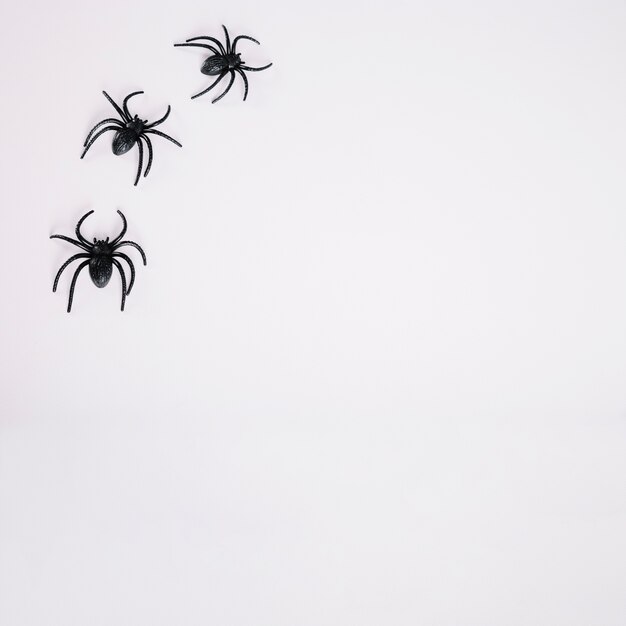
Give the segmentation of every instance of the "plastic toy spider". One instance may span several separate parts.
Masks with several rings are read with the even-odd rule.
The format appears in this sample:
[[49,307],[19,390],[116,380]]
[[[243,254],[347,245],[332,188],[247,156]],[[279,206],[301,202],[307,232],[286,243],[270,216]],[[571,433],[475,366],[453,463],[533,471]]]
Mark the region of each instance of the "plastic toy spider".
[[[103,91],[104,95],[116,110],[121,119],[108,118],[95,125],[89,133],[84,143],[84,150],[81,156],[83,158],[96,139],[106,132],[112,130],[116,131],[112,144],[112,150],[115,155],[122,155],[129,151],[135,144],[139,148],[139,161],[137,173],[134,185],[137,185],[141,174],[143,162],[143,148],[142,139],[146,143],[148,154],[148,162],[144,174],[146,178],[151,168],[153,157],[152,144],[147,134],[153,134],[165,138],[180,147],[183,147],[177,140],[153,128],[164,122],[170,114],[171,108],[169,104],[165,116],[154,122],[149,124],[147,120],[142,120],[136,115],[130,115],[127,104],[131,97],[145,93],[141,90],[129,94],[124,99],[122,108],[119,107],[107,93]],[[105,124],[110,124],[95,134],[92,133]]]
[[[55,278],[52,291],[55,292],[62,272],[75,260],[84,259],[77,267],[71,282],[67,312],[71,311],[75,286],[78,276],[84,267],[88,265],[91,279],[97,287],[102,288],[107,285],[111,277],[114,266],[119,270],[122,283],[122,291],[121,310],[124,310],[126,296],[130,294],[135,278],[135,270],[132,260],[126,255],[116,250],[123,246],[133,246],[140,252],[144,266],[148,263],[143,248],[133,241],[121,241],[127,230],[127,222],[125,216],[118,210],[123,222],[122,232],[110,243],[108,237],[104,240],[98,240],[94,237],[92,245],[81,233],[80,228],[85,219],[95,211],[91,210],[78,221],[75,231],[77,240],[61,235],[53,234],[50,238],[58,238],[72,243],[84,251],[69,258],[60,268]],[[126,277],[122,266],[118,259],[122,259],[128,263],[130,270],[130,283],[126,287]]]
[[[223,93],[212,101],[214,103],[224,97],[231,88],[235,79],[235,73],[239,74],[243,80],[245,89],[243,98],[245,102],[248,92],[248,82],[244,71],[261,71],[270,67],[272,63],[259,68],[249,67],[241,60],[241,54],[235,50],[239,40],[246,39],[260,45],[260,42],[247,35],[236,36],[231,45],[229,34],[225,26],[222,26],[225,33],[225,46],[215,38],[207,36],[194,37],[181,44],[174,44],[175,47],[197,47],[209,49],[213,54],[207,58],[201,68],[201,72],[206,75],[213,76],[218,75],[217,79],[208,88],[191,97],[194,99],[206,93],[215,87],[226,75],[230,73],[230,81]],[[190,43],[198,40],[207,40],[215,44],[217,48],[208,44]]]

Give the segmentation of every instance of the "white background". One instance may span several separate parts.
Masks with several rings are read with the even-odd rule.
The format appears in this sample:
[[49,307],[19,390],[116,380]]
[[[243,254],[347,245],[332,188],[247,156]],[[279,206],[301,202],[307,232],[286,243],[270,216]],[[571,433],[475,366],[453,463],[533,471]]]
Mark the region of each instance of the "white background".
[[[1,179],[0,622],[3,626],[581,626],[626,624],[626,93],[626,5],[621,1],[442,2],[329,0],[311,1],[61,1],[3,3],[1,11]],[[51,293],[55,271],[76,249],[49,234],[69,234],[83,212],[96,209],[84,226],[88,237],[115,235],[120,225],[118,207],[129,217],[129,233],[148,253],[124,313],[119,312],[120,278],[98,291],[84,272],[78,282],[72,314],[65,313],[71,269]],[[114,158],[108,134],[80,161],[82,141],[92,125],[113,113],[101,90],[119,100],[135,89],[146,90],[130,106],[148,120],[174,109],[161,129],[182,141],[182,150],[156,137],[152,173],[133,188],[138,151]],[[204,51],[171,47],[191,35],[220,35],[220,25],[260,39],[261,47],[242,42],[243,58],[252,65],[275,64],[269,71],[250,75],[250,96],[243,104],[241,82],[216,106],[208,98],[188,99],[211,80],[199,72]]]

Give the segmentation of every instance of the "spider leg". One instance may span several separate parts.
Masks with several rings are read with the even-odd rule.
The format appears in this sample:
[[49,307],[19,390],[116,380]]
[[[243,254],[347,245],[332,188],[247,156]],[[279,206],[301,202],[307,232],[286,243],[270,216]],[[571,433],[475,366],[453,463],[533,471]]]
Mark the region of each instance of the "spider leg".
[[125,302],[127,290],[126,287],[126,280],[124,272],[122,267],[120,263],[115,258],[111,258],[112,262],[116,266],[120,273],[122,282],[122,294],[121,307],[121,311],[124,311]]
[[213,100],[212,103],[214,103],[218,101],[222,98],[228,93],[232,86],[235,78],[235,74],[233,70],[230,70],[231,77],[229,83],[227,87],[222,94]]
[[169,104],[167,110],[167,111],[163,117],[156,121],[145,126],[144,128],[151,128],[161,124],[163,122],[167,119],[171,111],[171,108]]
[[261,45],[259,41],[249,36],[245,35],[239,35],[233,40],[231,48],[232,52],[232,53],[236,53],[236,46],[238,41],[242,39],[250,40],[251,41],[259,45]]
[[272,66],[273,64],[274,63],[269,63],[268,65],[257,68],[251,67],[244,65],[240,65],[240,68],[244,70],[251,71],[261,71],[266,69]]
[[180,147],[182,147],[182,144],[181,144],[177,141],[164,133],[160,131],[152,129],[148,129],[150,130],[145,131],[144,134],[155,134],[164,138],[167,139],[175,144]]
[[87,245],[90,245],[87,239],[80,233],[80,228],[84,220],[95,211],[93,209],[81,217],[76,226],[75,233],[79,241]]
[[123,258],[128,264],[130,269],[131,278],[126,291],[126,295],[129,295],[132,289],[135,279],[135,270],[134,265],[131,259],[126,255],[122,253],[116,252],[111,256]]
[[85,244],[75,240],[63,235],[59,235],[55,234],[50,236],[51,239],[56,238],[58,238],[66,241],[73,244],[82,249],[88,252],[90,251],[90,247],[89,249]]
[[145,254],[142,248],[136,243],[132,241],[123,241],[115,245],[114,249],[116,249],[122,246],[127,245],[131,246],[137,249],[140,253],[141,254],[144,266],[147,265],[146,255]]
[[187,43],[194,41],[201,40],[207,40],[212,42],[216,44],[221,52],[222,56],[226,54],[226,49],[225,51],[224,47],[220,41],[215,38],[208,36],[199,36],[201,37],[197,37],[191,38],[186,40]]
[[191,99],[194,99],[202,95],[203,95],[209,91],[214,87],[226,76],[226,72],[223,72],[208,88],[198,93],[191,97]]
[[123,108],[126,115],[129,120],[133,119],[130,113],[128,109],[127,103],[130,99],[131,98],[136,95],[142,94],[145,92],[141,91],[137,91],[131,93],[124,98],[123,104]]
[[140,140],[136,142],[139,150],[139,157],[138,168],[136,178],[134,183],[135,187],[137,185],[140,178],[141,173],[143,164],[143,145],[141,141]]
[[79,274],[82,270],[90,261],[86,260],[81,263],[77,268],[75,272],[71,283],[68,304],[67,312],[69,313],[71,310],[73,300],[75,285]]
[[119,128],[115,126],[108,126],[103,129],[97,133],[90,139],[88,144],[86,145],[82,154],[80,158],[84,158],[85,154],[97,139],[100,136],[105,132],[112,130],[119,131]]
[[83,146],[86,146],[93,132],[103,125],[107,123],[112,123],[117,124],[121,127],[123,127],[123,123],[118,120],[114,118],[109,118],[100,122],[93,127],[89,132],[84,142]]
[[212,51],[215,55],[220,55],[220,52],[218,50],[211,46],[206,44],[184,43],[182,44],[174,44],[174,47],[198,47],[208,49]]
[[120,241],[126,232],[127,228],[127,222],[125,217],[121,211],[117,210],[118,213],[121,217],[123,223],[122,230],[118,236],[111,242],[111,246],[115,246],[119,240]]
[[130,119],[126,117],[125,113],[124,112],[113,100],[107,93],[106,91],[103,91],[103,94],[112,105],[124,121],[130,121]]
[[244,83],[245,89],[243,99],[245,101],[247,97],[248,93],[248,81],[244,71],[238,68],[234,69],[242,78]]
[[61,267],[58,271],[54,281],[53,288],[53,292],[57,292],[56,291],[60,277],[65,268],[69,265],[74,261],[80,258],[90,258],[90,255],[86,253],[79,253],[74,255],[67,260]]
[[149,138],[144,134],[140,139],[146,140],[146,144],[148,151],[148,162],[144,173],[144,177],[146,177],[150,170],[153,158],[153,153],[152,144]]
[[224,25],[222,25],[223,29],[225,33],[226,40],[225,41],[227,54],[232,52],[231,48],[230,39],[228,31]]

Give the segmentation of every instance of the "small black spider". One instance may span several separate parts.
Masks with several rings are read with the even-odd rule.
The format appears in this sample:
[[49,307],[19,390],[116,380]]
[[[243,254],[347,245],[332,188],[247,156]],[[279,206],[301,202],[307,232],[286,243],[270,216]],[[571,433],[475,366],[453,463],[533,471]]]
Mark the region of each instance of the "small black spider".
[[[249,67],[241,60],[241,54],[236,51],[237,42],[241,39],[246,39],[258,44],[261,42],[246,35],[236,36],[231,45],[229,34],[225,26],[223,26],[225,34],[225,46],[215,38],[207,36],[194,37],[181,44],[174,44],[175,47],[197,47],[209,49],[213,54],[206,59],[201,69],[202,74],[212,76],[219,75],[217,79],[206,89],[193,96],[192,100],[208,92],[220,82],[230,72],[230,81],[223,93],[212,101],[214,103],[224,97],[232,87],[236,72],[242,77],[245,89],[243,100],[246,100],[248,92],[248,82],[244,71],[261,71],[270,67],[272,63],[259,68]],[[208,40],[214,43],[218,48],[208,44],[188,43],[198,40]]]
[[[143,94],[143,90],[131,93],[125,97],[122,108],[119,107],[107,93],[103,91],[104,95],[116,110],[121,119],[109,118],[98,123],[90,131],[84,143],[84,150],[81,156],[81,160],[96,139],[105,132],[112,130],[116,131],[112,144],[112,150],[115,155],[122,155],[129,151],[135,144],[139,148],[139,161],[136,179],[134,185],[138,184],[141,173],[143,161],[143,147],[142,140],[146,142],[148,153],[148,162],[144,173],[144,177],[148,175],[151,167],[153,157],[152,144],[147,134],[154,134],[162,137],[181,147],[180,142],[153,128],[166,120],[170,113],[171,109],[169,105],[164,116],[155,122],[148,124],[148,120],[141,120],[137,115],[131,116],[127,104],[130,98],[136,95]],[[107,126],[94,135],[94,131],[108,123],[113,125]]]
[[[81,223],[95,211],[91,210],[78,221],[75,231],[77,240],[61,235],[51,235],[50,238],[58,238],[70,242],[84,251],[69,258],[60,268],[55,278],[52,292],[56,292],[59,279],[65,268],[74,261],[82,258],[86,259],[78,265],[71,282],[67,312],[71,311],[75,285],[79,274],[85,266],[89,265],[90,278],[97,287],[102,288],[107,285],[111,277],[114,264],[120,272],[122,284],[122,291],[121,310],[124,310],[126,296],[130,294],[135,278],[135,269],[132,261],[128,256],[116,250],[125,245],[135,247],[141,254],[144,266],[147,264],[145,253],[139,245],[132,241],[121,241],[127,230],[127,224],[125,216],[118,210],[123,222],[122,232],[110,243],[108,237],[104,240],[98,240],[94,237],[93,244],[87,241],[80,232]],[[126,277],[122,265],[116,258],[124,259],[129,265],[131,278],[127,290],[126,283]]]

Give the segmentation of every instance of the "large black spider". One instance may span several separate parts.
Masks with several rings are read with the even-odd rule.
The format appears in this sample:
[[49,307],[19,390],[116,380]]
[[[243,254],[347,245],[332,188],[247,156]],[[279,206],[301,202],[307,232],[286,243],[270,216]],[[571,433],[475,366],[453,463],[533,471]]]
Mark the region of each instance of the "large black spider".
[[[88,264],[91,279],[97,287],[102,288],[107,285],[111,277],[114,266],[119,270],[122,283],[122,291],[121,310],[124,310],[126,296],[130,294],[135,278],[135,269],[132,261],[128,256],[117,251],[121,246],[133,246],[140,252],[144,265],[148,264],[142,248],[136,243],[132,241],[121,241],[127,230],[127,222],[125,216],[118,210],[123,222],[122,232],[110,243],[108,237],[104,240],[98,240],[94,237],[93,244],[87,241],[80,231],[81,223],[95,211],[91,210],[78,221],[75,231],[77,240],[61,235],[54,234],[49,238],[58,238],[72,243],[84,251],[69,258],[60,268],[55,278],[52,292],[56,292],[59,279],[65,268],[74,261],[80,259],[86,259],[78,265],[71,282],[67,311],[71,311],[75,286],[78,276],[84,267]],[[116,258],[120,258],[128,263],[130,270],[130,283],[126,287],[126,277],[122,265]]]
[[[246,39],[258,44],[261,43],[250,36],[242,35],[236,36],[231,45],[229,34],[225,26],[222,26],[225,33],[225,46],[215,38],[207,36],[194,37],[181,44],[174,44],[175,47],[197,47],[209,49],[213,54],[206,59],[202,65],[201,72],[206,75],[213,76],[218,75],[218,77],[208,88],[191,97],[194,99],[208,92],[220,82],[230,72],[230,81],[223,93],[212,101],[214,103],[224,97],[231,88],[235,79],[235,73],[239,74],[243,80],[245,89],[243,100],[246,100],[248,92],[248,82],[244,71],[261,71],[270,67],[272,63],[259,68],[249,67],[241,60],[241,54],[236,51],[237,42],[242,39]],[[208,44],[190,43],[198,40],[208,40],[215,44],[217,48]]]
[[[139,148],[139,161],[137,173],[134,185],[138,184],[141,173],[143,161],[143,147],[142,140],[146,142],[148,153],[148,162],[144,173],[144,177],[148,175],[152,164],[153,157],[152,144],[147,134],[154,134],[162,137],[181,147],[183,147],[177,140],[153,128],[166,120],[170,113],[171,109],[169,105],[164,116],[155,122],[149,124],[147,120],[142,120],[136,115],[130,115],[127,104],[129,99],[136,95],[143,94],[143,91],[137,91],[129,94],[124,99],[122,108],[119,107],[107,93],[103,91],[104,95],[116,110],[121,119],[108,118],[95,125],[89,133],[84,143],[84,150],[81,156],[81,160],[96,139],[106,132],[112,130],[116,131],[112,144],[112,150],[115,155],[122,155],[129,151],[135,144]],[[94,135],[92,133],[105,124],[112,124],[111,126],[107,126]]]

